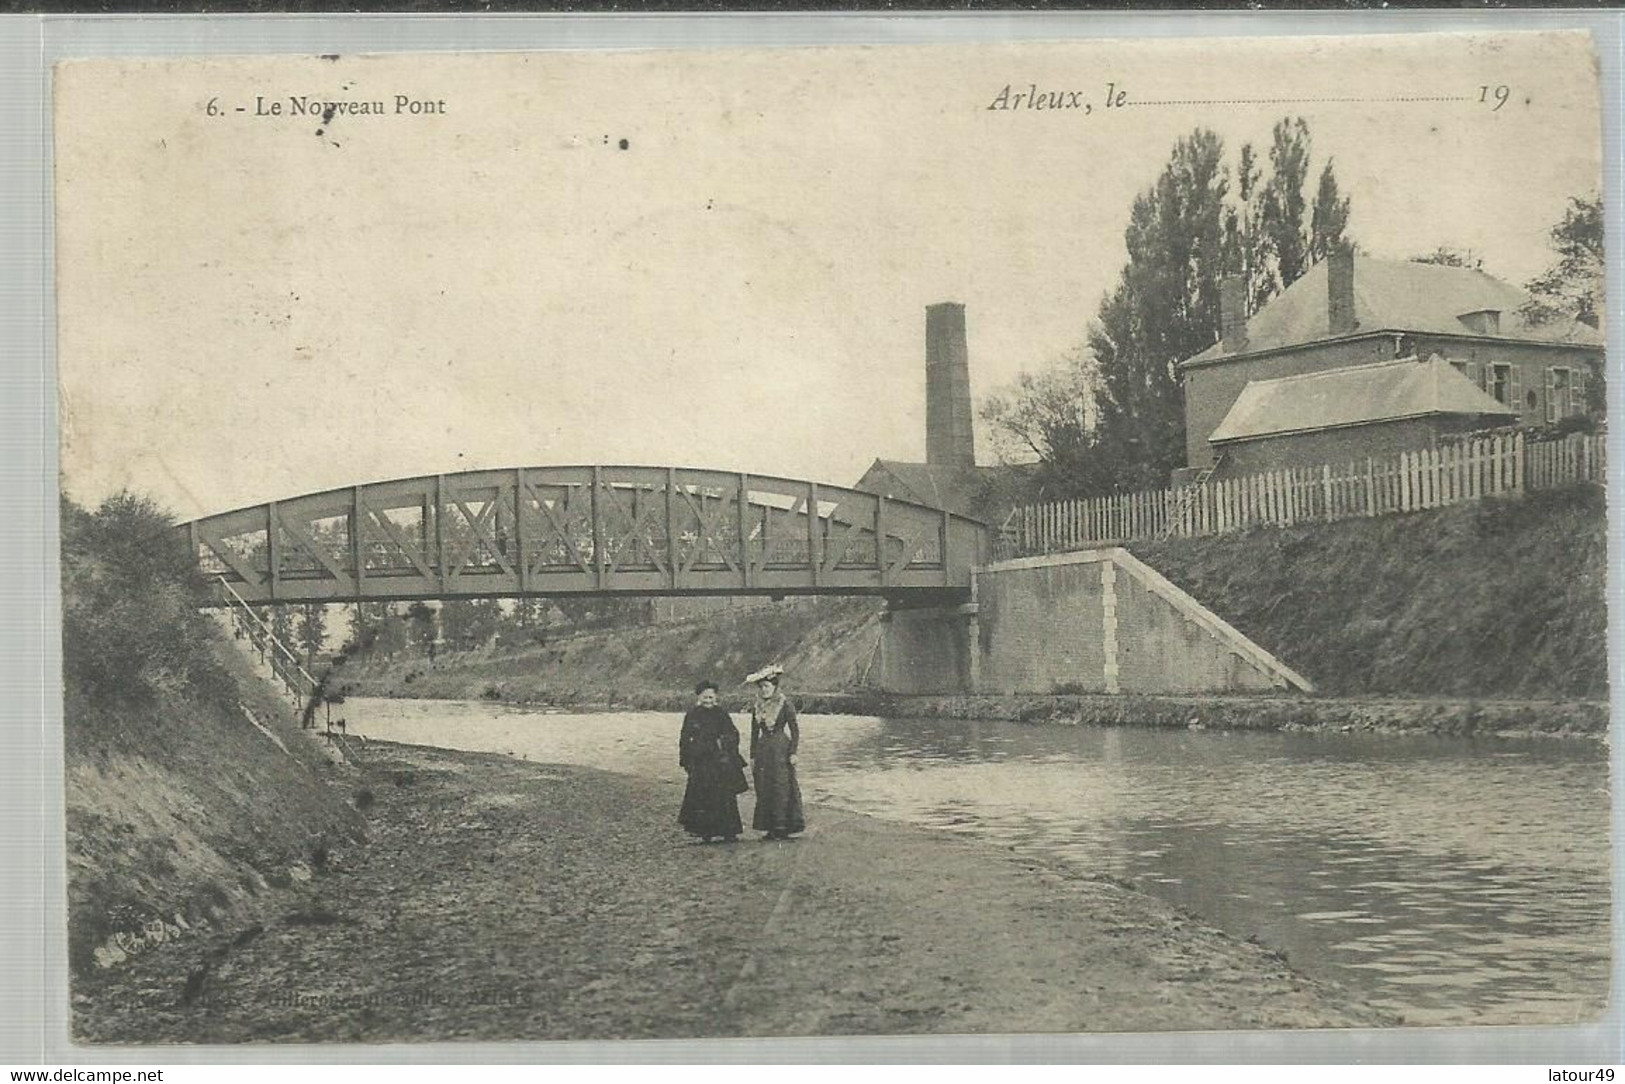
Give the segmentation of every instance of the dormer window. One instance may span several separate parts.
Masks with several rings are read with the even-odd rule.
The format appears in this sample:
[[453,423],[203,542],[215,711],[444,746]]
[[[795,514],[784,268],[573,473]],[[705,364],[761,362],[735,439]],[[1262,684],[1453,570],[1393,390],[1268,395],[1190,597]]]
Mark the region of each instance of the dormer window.
[[1457,319],[1474,333],[1481,335],[1499,335],[1501,310],[1491,309],[1484,309],[1461,314]]

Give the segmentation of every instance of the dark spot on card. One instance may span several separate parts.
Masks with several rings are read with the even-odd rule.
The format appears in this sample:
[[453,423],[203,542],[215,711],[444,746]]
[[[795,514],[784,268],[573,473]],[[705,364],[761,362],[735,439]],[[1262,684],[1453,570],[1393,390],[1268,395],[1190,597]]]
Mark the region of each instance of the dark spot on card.
[[324,129],[319,128],[315,130],[315,134],[319,137],[324,135]]
[[619,142],[619,149],[624,150],[622,151],[629,149],[630,144],[628,139],[623,138]]
[[340,54],[321,54],[320,59],[331,62],[337,61],[340,57]]
[[330,103],[324,109],[322,113],[322,120],[324,124],[330,124],[335,114],[335,106]]

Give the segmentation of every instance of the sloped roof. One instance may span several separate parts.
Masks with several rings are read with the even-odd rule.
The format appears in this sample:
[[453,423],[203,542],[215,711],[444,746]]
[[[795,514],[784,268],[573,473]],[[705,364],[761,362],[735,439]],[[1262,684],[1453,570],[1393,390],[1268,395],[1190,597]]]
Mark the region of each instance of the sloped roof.
[[1517,413],[1481,390],[1444,359],[1436,355],[1422,362],[1414,358],[1346,367],[1311,374],[1249,382],[1218,427],[1207,439],[1214,443],[1430,415],[1489,415],[1514,417]]
[[[1596,346],[1604,344],[1600,331],[1574,319],[1561,319],[1534,326],[1517,314],[1529,297],[1526,292],[1478,270],[1355,256],[1353,270],[1356,334],[1377,331],[1399,331]],[[1330,338],[1328,311],[1328,265],[1322,260],[1246,321],[1247,347],[1232,354],[1220,342],[1182,363],[1192,365]],[[1485,335],[1462,321],[1463,316],[1488,310],[1499,312],[1499,330]]]
[[1025,500],[1026,481],[1036,470],[1036,465],[966,466],[876,459],[854,488],[892,498],[932,506],[984,522],[1000,521],[1015,505]]

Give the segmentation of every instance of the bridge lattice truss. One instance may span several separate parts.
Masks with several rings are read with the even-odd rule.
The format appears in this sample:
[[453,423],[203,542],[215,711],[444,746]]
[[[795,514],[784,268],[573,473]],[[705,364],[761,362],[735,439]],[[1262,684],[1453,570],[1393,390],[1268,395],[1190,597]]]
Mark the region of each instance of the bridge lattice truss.
[[671,467],[555,466],[467,472],[370,483],[232,511],[182,525],[205,572],[226,582],[249,604],[599,594],[899,594],[969,587],[971,567],[987,561],[988,531],[983,524],[941,510],[817,482]]

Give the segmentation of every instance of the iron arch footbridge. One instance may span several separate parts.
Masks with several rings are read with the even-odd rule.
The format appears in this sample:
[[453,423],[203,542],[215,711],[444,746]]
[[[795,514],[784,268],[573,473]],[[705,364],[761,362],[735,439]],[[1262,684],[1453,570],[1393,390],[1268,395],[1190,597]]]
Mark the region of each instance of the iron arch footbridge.
[[983,523],[939,509],[812,481],[679,467],[591,465],[480,470],[367,483],[210,515],[179,526],[215,588],[215,602],[261,604],[580,595],[802,595],[835,594],[965,598],[973,569],[990,559],[990,531]]

